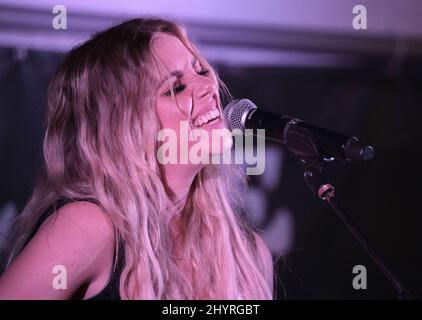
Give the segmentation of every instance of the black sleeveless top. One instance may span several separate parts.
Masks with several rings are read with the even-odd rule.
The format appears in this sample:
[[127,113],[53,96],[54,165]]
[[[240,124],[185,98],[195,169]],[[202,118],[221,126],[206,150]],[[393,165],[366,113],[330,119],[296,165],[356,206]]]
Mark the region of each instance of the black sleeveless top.
[[[115,259],[115,253],[113,256],[113,260],[112,269],[107,283],[103,289],[98,293],[92,297],[86,300],[119,300],[121,299],[119,291],[119,287],[120,277],[124,267],[125,262],[124,255],[124,246],[120,242],[116,266],[114,269]],[[50,206],[41,216],[37,222],[36,226],[32,232],[25,245],[32,239],[41,226],[44,221],[52,214],[61,207],[70,202],[77,201],[88,201],[95,204],[99,205],[99,203],[96,199],[90,198],[60,198],[57,202]],[[71,299],[78,299],[78,293],[77,295]]]

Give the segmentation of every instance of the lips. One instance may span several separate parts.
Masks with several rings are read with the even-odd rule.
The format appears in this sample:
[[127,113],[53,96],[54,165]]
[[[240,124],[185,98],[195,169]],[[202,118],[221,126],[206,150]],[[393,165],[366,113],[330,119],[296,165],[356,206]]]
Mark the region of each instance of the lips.
[[196,127],[201,127],[207,124],[212,122],[217,119],[220,118],[220,111],[215,107],[211,108],[213,109],[209,109],[202,113],[197,116],[193,121],[193,125]]

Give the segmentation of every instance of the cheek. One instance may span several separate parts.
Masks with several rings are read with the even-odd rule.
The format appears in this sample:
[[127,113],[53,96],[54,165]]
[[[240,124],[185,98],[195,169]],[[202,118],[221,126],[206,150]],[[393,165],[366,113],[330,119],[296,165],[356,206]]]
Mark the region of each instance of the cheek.
[[157,107],[157,115],[160,122],[160,125],[162,129],[166,128],[170,128],[173,129],[178,126],[180,121],[184,120],[184,116],[178,109],[174,104],[161,104],[161,105]]
[[160,121],[162,128],[170,128],[179,127],[180,121],[189,121],[189,114],[191,111],[191,101],[187,98],[178,97],[178,106],[176,102],[169,99],[168,101],[164,100],[157,104],[157,115]]

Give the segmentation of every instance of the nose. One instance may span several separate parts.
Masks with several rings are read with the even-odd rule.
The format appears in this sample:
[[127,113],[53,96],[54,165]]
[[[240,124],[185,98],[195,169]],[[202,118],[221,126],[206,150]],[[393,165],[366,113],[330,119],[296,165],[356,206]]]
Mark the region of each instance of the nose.
[[191,76],[187,82],[190,82],[188,86],[191,88],[190,94],[190,98],[189,109],[188,113],[191,119],[194,119],[205,110],[215,105],[219,106],[218,97],[218,87],[214,80],[210,77],[203,77],[205,76],[195,74]]
[[208,78],[202,77],[194,84],[194,88],[192,94],[193,102],[194,106],[195,104],[199,104],[199,105],[212,103],[216,98],[217,88],[217,86],[212,79]]

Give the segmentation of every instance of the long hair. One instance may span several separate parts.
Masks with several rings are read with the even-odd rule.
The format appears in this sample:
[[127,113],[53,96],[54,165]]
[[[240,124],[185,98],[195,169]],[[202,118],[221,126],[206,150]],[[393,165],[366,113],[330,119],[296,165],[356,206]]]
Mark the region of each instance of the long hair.
[[[61,197],[76,198],[96,198],[115,228],[117,249],[120,242],[124,244],[125,266],[120,279],[120,295],[126,299],[271,299],[273,293],[262,261],[263,257],[256,243],[253,230],[242,208],[239,185],[246,185],[245,175],[235,165],[210,165],[202,168],[194,179],[183,209],[184,229],[181,237],[172,231],[165,184],[156,157],[158,145],[156,138],[160,125],[155,111],[158,86],[158,77],[153,67],[156,62],[151,51],[151,40],[156,32],[163,32],[177,37],[199,59],[206,63],[188,39],[185,30],[178,24],[160,19],[146,18],[131,20],[96,34],[89,40],[68,53],[50,83],[48,90],[47,126],[43,146],[44,162],[32,195],[19,218],[19,237],[16,241],[10,262],[22,249],[41,214]],[[214,71],[221,92],[228,92]]]

